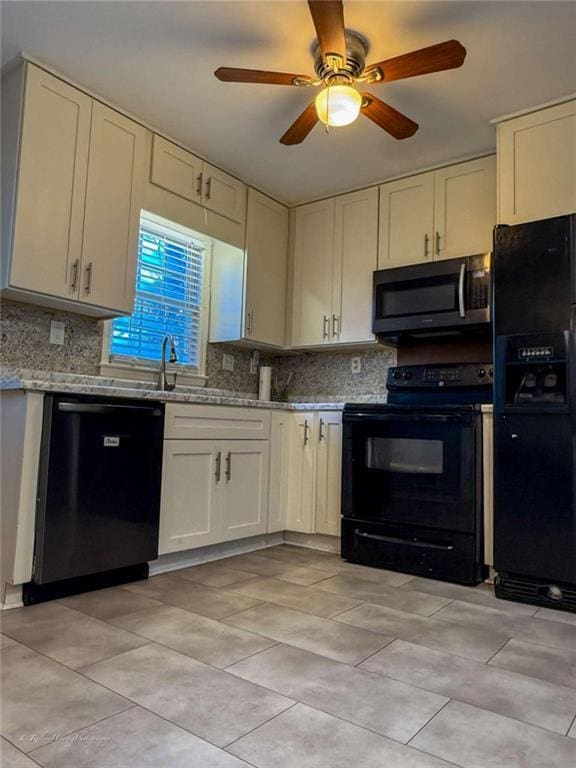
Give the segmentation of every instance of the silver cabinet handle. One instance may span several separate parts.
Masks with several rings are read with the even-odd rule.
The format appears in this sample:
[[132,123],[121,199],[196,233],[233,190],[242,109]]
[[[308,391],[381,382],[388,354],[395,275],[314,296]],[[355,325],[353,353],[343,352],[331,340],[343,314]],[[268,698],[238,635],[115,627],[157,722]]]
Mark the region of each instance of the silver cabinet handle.
[[329,318],[326,314],[323,317],[323,338],[329,338]]
[[441,240],[440,233],[436,230],[435,237],[435,241],[436,255],[440,255],[440,238]]
[[462,262],[460,268],[458,290],[459,312],[461,318],[465,318],[466,316],[465,298],[464,296],[465,280],[466,266],[465,262]]
[[221,451],[219,451],[216,457],[215,462],[216,467],[215,472],[215,476],[216,482],[220,482],[221,478]]
[[248,310],[246,314],[246,331],[247,335],[250,335],[252,331],[251,320],[251,310]]
[[324,421],[321,417],[319,423],[319,441],[321,441],[325,439],[324,428]]
[[203,174],[202,172],[198,174],[197,179],[197,184],[196,191],[197,197],[201,198],[202,192]]
[[74,291],[77,289],[80,261],[80,259],[76,259],[72,266],[72,271],[71,290]]
[[84,289],[86,294],[90,294],[91,288],[92,279],[93,271],[93,263],[90,261],[86,268],[86,280]]
[[310,430],[308,419],[305,419],[304,424],[304,446],[308,445],[309,439],[309,428]]
[[339,336],[340,332],[339,328],[340,328],[339,316],[336,316],[334,313],[332,316],[332,335],[335,336]]
[[254,311],[253,307],[250,311],[250,332],[253,333],[254,329]]
[[209,200],[211,196],[211,186],[212,176],[207,179],[206,186],[206,190],[205,197],[208,201]]
[[426,260],[429,256],[429,239],[430,239],[428,234],[427,232],[424,236],[424,257]]
[[231,452],[229,451],[226,456],[225,463],[225,477],[227,482],[229,482],[231,478]]

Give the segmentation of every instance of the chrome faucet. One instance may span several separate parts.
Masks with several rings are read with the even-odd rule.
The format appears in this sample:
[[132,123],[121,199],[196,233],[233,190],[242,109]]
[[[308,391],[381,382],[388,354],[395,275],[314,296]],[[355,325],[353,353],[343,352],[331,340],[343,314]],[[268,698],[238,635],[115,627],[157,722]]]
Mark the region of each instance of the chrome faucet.
[[177,373],[174,373],[172,381],[169,381],[166,371],[166,348],[169,342],[170,346],[170,353],[168,362],[172,363],[176,363],[178,359],[177,357],[174,339],[172,335],[165,335],[162,341],[162,347],[161,362],[158,387],[161,391],[171,391],[175,389],[176,383]]

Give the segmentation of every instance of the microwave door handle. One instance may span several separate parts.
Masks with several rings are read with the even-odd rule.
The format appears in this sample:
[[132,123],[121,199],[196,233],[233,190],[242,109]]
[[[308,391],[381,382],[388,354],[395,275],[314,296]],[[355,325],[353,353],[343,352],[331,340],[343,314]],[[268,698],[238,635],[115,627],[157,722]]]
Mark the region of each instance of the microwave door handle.
[[465,262],[462,262],[460,268],[458,290],[459,312],[461,318],[466,318],[466,312],[464,290],[465,286],[466,264]]

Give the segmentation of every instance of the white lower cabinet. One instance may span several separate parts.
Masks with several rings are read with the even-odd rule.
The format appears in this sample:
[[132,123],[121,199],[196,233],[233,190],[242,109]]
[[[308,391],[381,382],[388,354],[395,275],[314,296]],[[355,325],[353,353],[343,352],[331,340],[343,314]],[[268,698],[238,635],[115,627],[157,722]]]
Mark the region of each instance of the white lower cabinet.
[[[289,443],[289,455],[286,529],[300,532],[339,535],[340,526],[342,413],[334,411],[325,412],[305,412],[292,415],[292,426]],[[277,491],[271,489],[271,495]]]
[[268,480],[269,466],[269,440],[168,440],[164,441],[164,451],[159,548],[160,555],[265,533],[267,528]]
[[316,471],[316,489],[315,532],[332,535],[340,535],[342,448],[342,412],[324,412],[318,415],[318,433]]
[[219,540],[220,529],[218,517],[218,493],[219,489],[216,474],[222,442],[209,440],[165,440],[164,448],[159,546],[159,555],[215,543]]
[[221,541],[248,537],[267,532],[267,514],[269,463],[269,441],[224,441],[221,445],[222,455],[221,459],[223,466],[218,490],[220,495],[220,505],[219,514],[221,525]]

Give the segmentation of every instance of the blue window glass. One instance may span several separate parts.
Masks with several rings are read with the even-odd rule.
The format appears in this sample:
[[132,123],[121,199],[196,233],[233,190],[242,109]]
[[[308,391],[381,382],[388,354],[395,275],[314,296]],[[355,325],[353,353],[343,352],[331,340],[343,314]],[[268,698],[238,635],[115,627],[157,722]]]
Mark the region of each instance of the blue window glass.
[[161,357],[161,341],[166,334],[171,334],[175,340],[179,363],[193,368],[198,368],[200,356],[203,267],[204,263],[204,244],[201,240],[186,236],[143,219],[140,230],[134,313],[128,317],[120,317],[113,320],[110,351],[112,355],[134,360],[159,361]]

